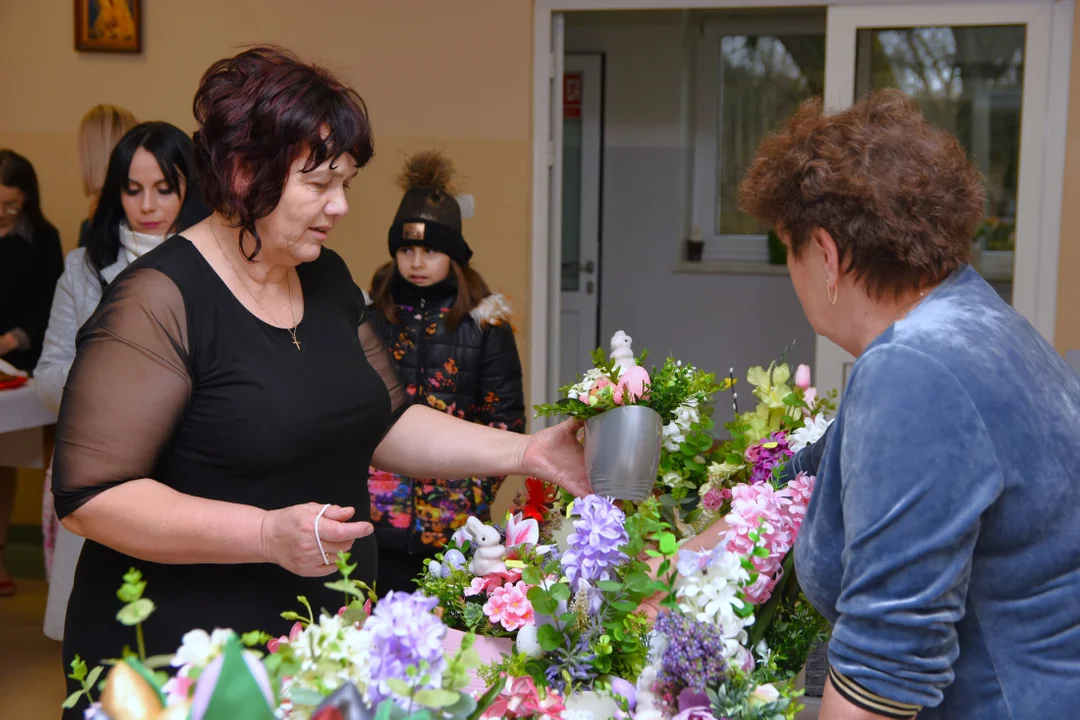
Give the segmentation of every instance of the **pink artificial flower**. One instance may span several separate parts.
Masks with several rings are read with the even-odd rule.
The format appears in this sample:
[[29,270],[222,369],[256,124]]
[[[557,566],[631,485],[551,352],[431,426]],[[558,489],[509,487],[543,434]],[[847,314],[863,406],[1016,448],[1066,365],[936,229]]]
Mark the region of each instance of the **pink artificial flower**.
[[[759,605],[767,601],[781,575],[781,565],[785,556],[791,550],[804,519],[815,481],[815,477],[800,473],[784,488],[777,490],[769,483],[736,486],[733,490],[731,511],[725,518],[730,528],[725,538],[725,549],[751,559],[758,576],[754,582],[743,590],[748,602]],[[755,543],[749,537],[755,530],[759,535],[758,544],[769,552],[765,558],[754,555]]]
[[815,476],[810,476],[801,471],[794,479],[790,481],[787,487],[791,495],[791,504],[786,508],[791,517],[796,534],[805,516],[816,479]]
[[702,497],[701,505],[710,512],[715,512],[721,509],[725,501],[732,497],[730,488],[714,488],[709,489]]
[[192,689],[195,683],[188,675],[191,665],[185,665],[178,671],[177,675],[167,680],[162,689],[166,697],[166,705],[173,705],[188,700]]
[[[731,511],[725,518],[730,528],[725,538],[726,549],[735,553],[750,558],[759,576],[755,582],[744,590],[747,600],[754,604],[762,604],[768,599],[778,577],[782,561],[794,544],[797,525],[789,510],[792,491],[788,488],[777,490],[769,483],[737,485],[733,490]],[[769,552],[765,558],[754,554],[756,544],[749,536],[754,530],[760,535],[758,543]]]
[[481,592],[489,594],[496,589],[501,587],[505,584],[513,584],[521,579],[521,571],[509,569],[505,571],[493,573],[473,579],[470,586],[464,593],[467,596],[472,596],[479,595]]
[[811,385],[811,370],[809,366],[805,364],[800,364],[797,368],[794,380],[796,387],[806,391]]
[[486,591],[486,579],[482,577],[474,577],[471,582],[470,587],[466,588],[463,593],[466,597],[476,596]]
[[672,719],[674,720],[718,720],[712,713],[710,707],[706,706],[691,708],[681,712]]
[[762,448],[759,443],[747,448],[744,454],[745,460],[750,464],[756,464],[761,455]]
[[488,602],[483,606],[483,611],[492,624],[501,624],[506,631],[514,631],[525,625],[534,622],[534,610],[526,595],[530,587],[523,582],[519,581],[515,584],[508,583],[491,591]]
[[562,700],[558,694],[553,691],[548,691],[542,700],[531,676],[514,678],[508,690],[498,697],[491,707],[486,710],[482,716],[482,720],[494,720],[502,718],[534,718],[538,720],[559,720],[565,710]]
[[520,545],[536,545],[539,541],[539,527],[537,521],[531,518],[523,519],[522,514],[518,514],[508,517],[506,531],[506,547],[508,548]]
[[268,649],[270,653],[275,653],[281,644],[287,644],[295,641],[299,636],[303,630],[303,625],[299,622],[295,622],[290,631],[289,636],[282,636],[278,638],[270,640],[267,644]]

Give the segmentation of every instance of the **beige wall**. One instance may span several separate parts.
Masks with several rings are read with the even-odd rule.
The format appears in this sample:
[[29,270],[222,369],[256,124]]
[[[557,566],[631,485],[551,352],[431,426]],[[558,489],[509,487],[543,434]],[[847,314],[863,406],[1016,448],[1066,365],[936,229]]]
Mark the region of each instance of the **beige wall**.
[[1059,262],[1058,297],[1056,320],[1055,345],[1059,352],[1070,350],[1080,350],[1080,284],[1075,280],[1080,274],[1080,190],[1080,8],[1074,15],[1072,58],[1070,82],[1069,117],[1068,122],[1062,221]]
[[[144,52],[138,57],[74,52],[72,3],[60,0],[2,1],[0,5],[0,44],[5,60],[0,95],[0,147],[12,147],[33,161],[42,184],[44,211],[60,231],[67,250],[74,246],[87,205],[81,194],[75,150],[75,135],[80,116],[95,103],[112,103],[127,107],[141,120],[165,120],[192,131],[191,103],[200,75],[212,61],[235,53],[243,43],[276,42],[329,67],[357,88],[369,106],[376,136],[376,157],[353,185],[350,214],[337,228],[329,244],[346,258],[358,282],[366,287],[373,269],[387,259],[386,232],[401,195],[393,181],[407,152],[426,147],[442,148],[457,161],[466,192],[476,195],[476,216],[466,222],[465,234],[476,253],[475,264],[494,288],[507,293],[515,306],[520,352],[527,362],[532,30],[531,0],[310,0],[300,3],[277,0],[197,0],[144,2]],[[15,522],[36,522],[41,474],[22,473]]]

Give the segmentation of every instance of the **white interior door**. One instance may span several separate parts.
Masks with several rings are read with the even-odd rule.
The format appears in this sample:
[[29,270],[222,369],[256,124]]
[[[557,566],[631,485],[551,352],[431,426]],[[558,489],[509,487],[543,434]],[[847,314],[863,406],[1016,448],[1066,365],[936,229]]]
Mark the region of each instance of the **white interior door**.
[[[828,12],[825,87],[825,106],[830,111],[842,109],[870,90],[896,86],[918,100],[929,120],[955,134],[987,177],[987,219],[973,248],[973,265],[1046,337],[1052,340],[1055,298],[1046,296],[1047,287],[1056,288],[1057,235],[1060,221],[1060,176],[1053,178],[1058,163],[1046,150],[1057,129],[1049,126],[1052,85],[1063,70],[1052,66],[1053,44],[1062,45],[1062,33],[1051,30],[1057,19],[1053,0],[1020,0],[1009,2],[830,6]],[[854,358],[820,335],[817,339],[816,373],[819,389],[843,389]]]
[[564,57],[561,123],[562,135],[561,271],[559,282],[559,365],[558,386],[569,384],[589,365],[591,352],[598,346],[598,314],[600,243],[600,198],[602,75],[602,56],[595,54],[571,54]]

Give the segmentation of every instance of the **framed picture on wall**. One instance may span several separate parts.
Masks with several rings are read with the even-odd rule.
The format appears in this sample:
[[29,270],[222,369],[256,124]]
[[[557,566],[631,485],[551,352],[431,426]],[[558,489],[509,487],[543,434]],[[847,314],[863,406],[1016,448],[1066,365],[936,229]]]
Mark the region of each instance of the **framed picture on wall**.
[[141,0],[75,0],[75,47],[76,51],[103,52],[119,52],[138,53],[142,50]]

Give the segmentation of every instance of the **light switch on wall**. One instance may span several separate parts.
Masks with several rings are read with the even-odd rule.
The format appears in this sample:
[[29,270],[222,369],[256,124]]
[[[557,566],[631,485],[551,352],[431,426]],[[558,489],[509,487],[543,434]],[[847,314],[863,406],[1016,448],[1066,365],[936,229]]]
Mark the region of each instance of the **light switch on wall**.
[[460,207],[463,219],[467,219],[473,217],[475,210],[475,204],[474,195],[469,194],[454,196]]

